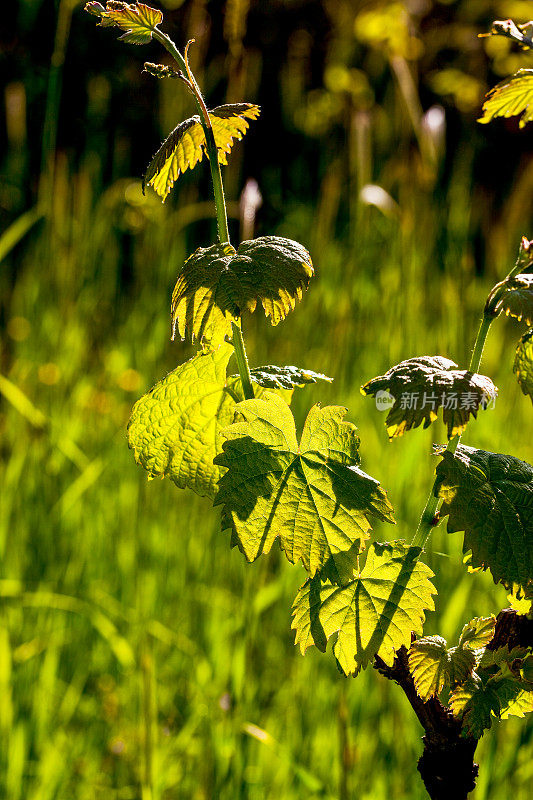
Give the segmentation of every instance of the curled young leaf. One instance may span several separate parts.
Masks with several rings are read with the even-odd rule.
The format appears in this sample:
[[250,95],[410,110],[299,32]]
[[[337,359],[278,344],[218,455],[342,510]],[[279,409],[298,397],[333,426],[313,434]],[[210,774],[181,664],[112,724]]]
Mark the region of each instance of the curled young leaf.
[[477,122],[486,124],[496,117],[509,117],[521,115],[519,125],[521,129],[533,119],[533,69],[520,69],[517,73],[497,84],[487,95],[482,107],[483,115]]
[[473,619],[464,626],[461,633],[459,641],[459,646],[472,650],[475,650],[484,647],[490,642],[494,635],[495,631],[496,619],[494,615],[486,617],[478,617]]
[[517,347],[513,368],[513,370],[516,375],[523,394],[528,395],[533,403],[533,327],[521,337]]
[[359,468],[358,440],[355,425],[342,421],[347,409],[333,406],[322,408],[316,405],[310,410],[298,446],[294,419],[288,406],[276,395],[266,392],[263,399],[248,400],[236,406],[236,422],[224,431],[223,453],[214,460],[216,464],[228,470],[219,481],[219,489],[215,503],[224,505],[225,518],[232,520],[233,538],[249,562],[268,552],[277,538],[290,563],[300,560],[312,576],[321,569],[332,555],[348,551],[356,544],[360,550],[369,536],[371,516],[394,523],[392,507],[378,482]]
[[533,274],[519,274],[509,282],[509,289],[502,297],[501,305],[506,314],[515,318],[519,321],[523,320],[529,325],[533,325]]
[[[164,202],[179,175],[189,169],[193,169],[206,152],[206,140],[199,116],[195,115],[181,123],[170,133],[151,160],[143,179],[143,192],[146,186],[152,186]],[[209,115],[218,152],[218,160],[222,165],[227,165],[227,156],[231,150],[235,139],[241,140],[249,127],[248,120],[256,120],[261,110],[258,105],[247,103],[221,105],[210,111]]]
[[407,431],[423,423],[424,429],[436,420],[439,408],[443,409],[443,421],[447,426],[449,439],[463,432],[471,414],[476,418],[479,408],[485,408],[497,397],[497,389],[489,378],[479,374],[457,369],[457,364],[450,360],[439,356],[424,356],[406,360],[393,367],[386,373],[371,380],[361,387],[362,394],[375,396],[378,408],[390,408],[385,424],[390,439],[401,436]]
[[289,389],[299,387],[319,381],[333,382],[333,379],[325,375],[301,368],[292,366],[286,366],[280,367],[271,365],[251,369],[251,374],[252,380],[259,385],[266,388],[282,388]]
[[105,9],[100,2],[88,2],[85,6],[85,11],[101,18],[100,25],[104,27],[117,27],[126,32],[118,38],[126,42],[139,45],[148,43],[152,38],[153,33],[162,21],[163,15],[161,11],[152,8],[140,2],[130,4],[116,0],[108,0]]
[[505,20],[495,20],[492,24],[490,32],[478,35],[481,37],[494,36],[499,35],[511,39],[516,42],[525,49],[530,49],[533,32],[533,23],[529,22],[522,24],[516,24],[510,18]]
[[476,657],[473,651],[460,645],[449,649],[446,640],[439,636],[428,636],[413,642],[409,650],[408,657],[409,669],[412,675],[417,692],[424,701],[428,700],[431,696],[439,694],[445,686],[450,687],[457,683],[462,682],[472,673],[476,662]]
[[293,628],[296,632],[296,641],[303,655],[312,644],[324,653],[329,638],[336,635],[333,652],[342,671],[347,675],[355,675],[378,655],[390,667],[400,646],[410,647],[412,633],[421,634],[426,611],[434,608],[432,596],[436,591],[430,580],[434,573],[418,559],[419,549],[409,547],[401,541],[388,544],[373,543],[368,549],[364,567],[354,569],[352,579],[342,586],[321,582],[320,576],[308,580],[300,590],[293,605]]
[[168,78],[175,79],[184,77],[182,73],[173,69],[167,65],[157,64],[145,61],[143,71],[146,72],[159,79]]
[[442,498],[441,516],[449,515],[447,532],[465,531],[463,550],[472,550],[472,566],[490,570],[496,583],[500,582],[509,587],[514,584],[526,587],[533,578],[533,466],[512,456],[492,453],[459,444],[454,455],[446,450],[436,471],[437,475],[435,489],[436,496]]
[[172,296],[171,317],[174,337],[177,330],[180,337],[209,343],[215,347],[232,333],[231,323],[238,320],[244,310],[254,311],[259,300],[262,304],[265,312],[274,326],[295,307],[314,272],[310,255],[302,245],[289,239],[268,236],[241,243],[237,251],[230,244],[219,244],[197,249],[186,261],[178,278]]

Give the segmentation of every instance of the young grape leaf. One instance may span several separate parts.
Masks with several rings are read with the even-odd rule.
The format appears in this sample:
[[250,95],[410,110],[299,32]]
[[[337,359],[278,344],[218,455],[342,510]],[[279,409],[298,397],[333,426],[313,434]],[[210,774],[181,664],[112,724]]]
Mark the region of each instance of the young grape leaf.
[[495,631],[496,619],[494,615],[489,615],[491,616],[474,618],[464,626],[459,639],[459,646],[473,650],[484,647],[490,642],[494,635]]
[[513,370],[516,375],[523,394],[529,395],[533,403],[533,327],[521,337],[517,347],[513,368]]
[[[189,488],[203,496],[214,497],[218,479],[224,470],[212,463],[213,459],[222,449],[221,430],[232,422],[236,405],[245,399],[240,376],[231,376],[226,379],[226,369],[234,347],[225,343],[214,352],[200,353],[168,374],[134,405],[128,426],[128,444],[133,449],[136,462],[145,468],[151,477],[168,477],[180,488]],[[283,389],[276,392],[287,403],[291,402],[292,391]],[[266,392],[257,386],[256,396],[260,397]]]
[[464,734],[479,739],[485,730],[491,727],[493,717],[504,719],[512,715],[523,717],[525,713],[533,710],[533,693],[526,688],[519,681],[512,678],[502,678],[494,677],[485,682],[476,673],[452,691],[449,704],[453,714],[461,719]]
[[476,658],[474,652],[470,649],[459,646],[447,649],[446,640],[439,636],[430,636],[419,639],[412,644],[408,656],[409,668],[413,678],[417,692],[424,701],[428,700],[431,696],[439,694],[445,686],[451,686],[455,683],[463,682],[472,672],[475,666]]
[[253,312],[259,299],[273,326],[283,319],[295,306],[314,273],[311,257],[306,249],[295,241],[280,237],[266,236],[250,241],[241,242],[237,251],[229,244],[218,244],[198,249],[186,261],[179,275],[173,292],[171,314],[174,338],[177,329],[180,337],[209,343],[214,347],[232,334],[231,322],[238,320],[244,309]]
[[490,33],[485,33],[478,36],[483,37],[499,35],[512,39],[525,49],[531,48],[531,39],[533,32],[533,26],[532,22],[517,25],[510,18],[505,20],[495,20],[492,24]]
[[454,455],[446,450],[436,472],[435,495],[443,499],[440,516],[449,515],[448,532],[465,531],[463,550],[472,550],[472,566],[490,570],[496,583],[500,582],[507,586],[514,584],[525,586],[533,577],[533,466],[510,455],[495,454],[459,444]]
[[371,380],[361,387],[361,393],[374,396],[384,392],[390,402],[394,401],[385,422],[390,440],[423,423],[425,428],[437,419],[437,410],[443,408],[443,420],[448,428],[448,439],[463,432],[471,414],[476,418],[479,407],[484,408],[497,396],[497,389],[489,378],[479,374],[457,369],[457,364],[450,360],[439,356],[424,356],[406,360],[393,367],[386,373]]
[[251,374],[252,380],[259,385],[265,388],[291,388],[302,387],[307,384],[315,383],[320,380],[330,382],[334,380],[323,374],[293,366],[284,366],[282,367],[271,365],[251,369]]
[[372,543],[368,549],[365,566],[354,570],[351,581],[343,586],[322,583],[319,576],[308,580],[300,590],[293,605],[293,627],[296,631],[296,642],[303,653],[313,644],[324,653],[329,638],[336,634],[333,652],[344,674],[355,675],[377,655],[391,667],[396,651],[403,645],[409,648],[412,633],[421,634],[426,610],[434,610],[432,596],[436,591],[430,580],[433,575],[432,571],[418,559],[419,548],[410,548],[400,541],[387,544]]
[[518,72],[499,83],[488,93],[482,107],[483,115],[477,122],[486,124],[496,117],[509,117],[521,115],[518,127],[522,128],[533,119],[533,69],[520,69]]
[[159,79],[167,78],[176,79],[184,77],[182,71],[177,71],[166,65],[152,63],[150,62],[145,62],[144,65],[143,72],[146,72]]
[[[164,202],[179,175],[189,169],[193,169],[207,151],[205,136],[199,116],[195,115],[181,123],[170,133],[151,160],[143,179],[143,192],[146,186],[152,186]],[[221,164],[227,165],[227,156],[231,150],[235,139],[241,140],[249,127],[248,120],[256,120],[260,113],[259,105],[247,103],[221,105],[208,111],[218,152],[218,159]]]
[[236,403],[233,395],[226,388],[226,368],[234,348],[225,342],[219,349],[206,354],[200,353],[168,374],[134,405],[128,426],[128,444],[133,449],[136,462],[144,467],[151,477],[168,477],[180,488],[188,487],[199,494],[214,497],[221,470],[213,464],[213,458],[221,449],[220,430],[231,422]]
[[224,431],[223,453],[214,462],[228,470],[221,478],[215,505],[223,504],[225,517],[232,520],[233,538],[249,562],[268,552],[277,538],[289,561],[295,564],[300,558],[311,575],[320,570],[332,555],[349,550],[356,543],[362,548],[370,530],[369,516],[394,523],[392,507],[378,482],[359,469],[358,439],[354,424],[342,421],[347,409],[333,406],[322,408],[316,405],[310,409],[298,447],[294,418],[288,406],[277,396],[266,391],[263,399],[247,400],[237,406],[234,424]]
[[141,45],[151,41],[153,33],[162,21],[163,15],[161,11],[152,8],[140,2],[132,4],[115,0],[108,0],[105,8],[100,2],[88,2],[85,6],[85,11],[101,18],[99,25],[103,27],[118,27],[126,32],[118,38],[129,43]]
[[515,318],[519,321],[524,320],[529,326],[533,325],[533,274],[519,274],[509,282],[510,289],[502,297],[501,305],[507,315]]
[[506,646],[492,650],[485,648],[482,650],[478,665],[479,672],[497,667],[497,671],[504,671],[508,668],[511,672],[512,663],[525,658],[528,652],[526,648],[522,647],[514,647],[511,650]]
[[448,649],[446,640],[439,636],[425,637],[414,642],[411,646],[408,656],[409,666],[418,693],[425,702],[431,696],[440,693],[444,687],[463,682],[473,672],[477,657],[474,651],[485,646],[493,638],[495,627],[495,616],[475,618],[465,625],[461,634],[458,646]]

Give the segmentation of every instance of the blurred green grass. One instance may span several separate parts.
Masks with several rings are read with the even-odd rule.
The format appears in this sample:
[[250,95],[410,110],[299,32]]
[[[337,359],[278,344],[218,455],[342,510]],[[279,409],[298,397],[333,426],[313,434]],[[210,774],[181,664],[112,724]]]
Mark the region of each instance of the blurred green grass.
[[[425,797],[416,770],[421,731],[400,691],[369,670],[353,681],[339,677],[331,655],[298,655],[290,631],[290,605],[304,574],[275,553],[250,567],[229,546],[208,503],[159,480],[148,483],[127,449],[124,428],[135,397],[194,350],[169,341],[168,299],[176,272],[186,253],[183,233],[173,236],[173,215],[142,196],[137,181],[122,181],[100,197],[86,197],[91,182],[65,174],[55,191],[65,207],[26,247],[11,298],[7,327],[10,367],[6,377],[34,404],[29,411],[16,396],[2,406],[1,620],[0,660],[3,797],[12,798],[198,798]],[[367,209],[355,233],[356,253],[339,240],[313,251],[318,275],[301,304],[285,324],[273,330],[259,314],[245,321],[251,363],[297,363],[334,375],[333,386],[312,386],[298,393],[293,404],[299,423],[312,402],[343,402],[361,431],[363,466],[386,486],[397,512],[398,530],[376,525],[375,538],[411,537],[432,479],[431,441],[444,438],[442,423],[388,444],[381,414],[358,392],[361,383],[399,359],[423,353],[444,353],[465,364],[485,296],[495,275],[476,279],[466,267],[452,263],[444,275],[431,267],[414,226],[384,218],[377,209]],[[501,389],[498,403],[469,427],[464,442],[532,459],[530,404],[520,393],[510,369],[518,326],[504,318],[491,331],[483,367]],[[437,571],[438,603],[425,628],[453,639],[468,618],[498,610],[506,604],[505,592],[484,575],[467,576],[461,564],[461,536],[448,536],[441,525],[432,537],[427,561]],[[494,728],[479,744],[481,774],[475,798],[529,797],[531,782],[531,727],[514,719]],[[134,265],[127,292],[122,291],[120,233],[109,221],[139,214],[134,236]],[[301,210],[298,236],[312,242],[317,216],[311,207]],[[435,226],[423,195],[416,210]],[[275,233],[291,233],[288,221]]]
[[[250,566],[230,546],[209,503],[162,481],[148,482],[127,448],[124,429],[134,400],[164,374],[195,352],[170,340],[169,299],[177,271],[205,228],[211,205],[198,199],[193,180],[186,180],[175,205],[161,206],[154,196],[143,197],[138,179],[121,178],[104,187],[101,164],[90,151],[75,168],[60,150],[42,172],[38,215],[29,234],[10,254],[12,270],[0,273],[4,326],[2,348],[0,568],[0,795],[8,800],[215,800],[425,798],[416,768],[422,731],[401,691],[369,669],[353,681],[340,677],[330,653],[298,655],[290,629],[290,606],[305,573],[274,553]],[[401,85],[393,84],[382,101],[395,124],[374,124],[370,137],[388,156],[371,161],[366,115],[350,117],[350,142],[356,153],[329,151],[316,196],[305,202],[282,193],[276,173],[265,173],[264,200],[281,206],[272,233],[294,237],[310,247],[318,273],[300,307],[277,329],[258,314],[244,321],[251,365],[293,363],[334,376],[335,383],[298,391],[292,404],[300,425],[311,403],[343,403],[360,430],[363,467],[387,488],[397,514],[398,528],[376,524],[375,539],[411,538],[433,479],[432,441],[445,437],[441,422],[388,444],[381,414],[358,386],[402,359],[425,353],[447,355],[463,366],[468,360],[485,296],[514,260],[521,234],[530,234],[532,173],[527,168],[509,192],[499,223],[489,233],[481,276],[473,258],[472,218],[490,202],[473,187],[474,146],[463,140],[447,184],[437,190],[435,164],[412,145]],[[497,405],[469,426],[464,442],[532,461],[531,405],[517,387],[510,365],[521,327],[504,318],[490,332],[482,368],[501,389]],[[448,536],[441,525],[433,534],[426,558],[437,574],[437,610],[427,617],[426,631],[454,639],[467,619],[505,607],[505,592],[486,575],[468,575],[462,565],[461,535]],[[477,754],[481,767],[475,800],[525,799],[531,797],[533,748],[530,722],[513,719],[495,726],[481,740]],[[358,202],[358,190],[369,180],[380,181],[398,200],[392,214]],[[162,116],[174,125],[176,91],[162,86]],[[234,201],[240,175],[238,159],[224,174]],[[294,153],[294,174],[302,174],[304,161]],[[335,42],[344,47],[341,12]]]

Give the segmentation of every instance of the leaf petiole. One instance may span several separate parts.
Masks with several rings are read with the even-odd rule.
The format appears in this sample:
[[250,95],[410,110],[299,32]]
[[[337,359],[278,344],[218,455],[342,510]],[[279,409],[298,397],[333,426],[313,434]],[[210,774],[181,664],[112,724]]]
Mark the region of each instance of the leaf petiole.
[[245,400],[254,399],[255,396],[253,388],[250,370],[246,353],[241,327],[232,321],[233,343],[239,374],[241,378]]

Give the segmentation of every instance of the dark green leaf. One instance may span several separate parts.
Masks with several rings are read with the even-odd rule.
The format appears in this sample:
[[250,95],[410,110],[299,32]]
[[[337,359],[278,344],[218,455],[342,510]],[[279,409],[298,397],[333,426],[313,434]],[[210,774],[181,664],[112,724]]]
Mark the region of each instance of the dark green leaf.
[[517,379],[523,393],[529,396],[533,403],[533,327],[521,337],[517,347],[514,361],[513,370],[517,377]]
[[524,587],[533,577],[533,468],[527,463],[512,456],[496,454],[459,445],[455,453],[443,452],[443,459],[437,468],[436,495],[444,500],[440,516],[449,515],[448,532],[465,531],[463,550],[472,550],[472,566],[490,569],[495,581],[510,587],[513,583]]
[[385,424],[390,439],[403,435],[407,431],[423,422],[426,429],[436,419],[439,408],[443,408],[443,419],[448,429],[448,439],[463,432],[471,414],[476,418],[479,407],[484,408],[497,396],[497,389],[489,378],[479,374],[457,369],[457,365],[451,360],[438,356],[423,356],[406,360],[393,367],[386,373],[371,380],[361,387],[362,394],[375,396],[379,394],[388,401],[390,409]]
[[512,715],[521,717],[533,709],[533,692],[528,690],[526,685],[512,678],[492,678],[485,682],[476,673],[451,692],[449,704],[453,714],[461,719],[464,733],[475,738],[480,738],[485,730],[491,727],[493,718],[505,719]]
[[320,380],[331,382],[333,379],[325,375],[301,368],[292,366],[285,366],[281,367],[269,365],[252,369],[251,374],[252,380],[259,385],[265,388],[279,388],[292,389],[298,387],[302,387],[307,384],[315,383]]
[[515,318],[519,321],[523,320],[529,325],[533,325],[533,274],[520,274],[507,283],[510,288],[502,297],[501,305],[507,315]]

